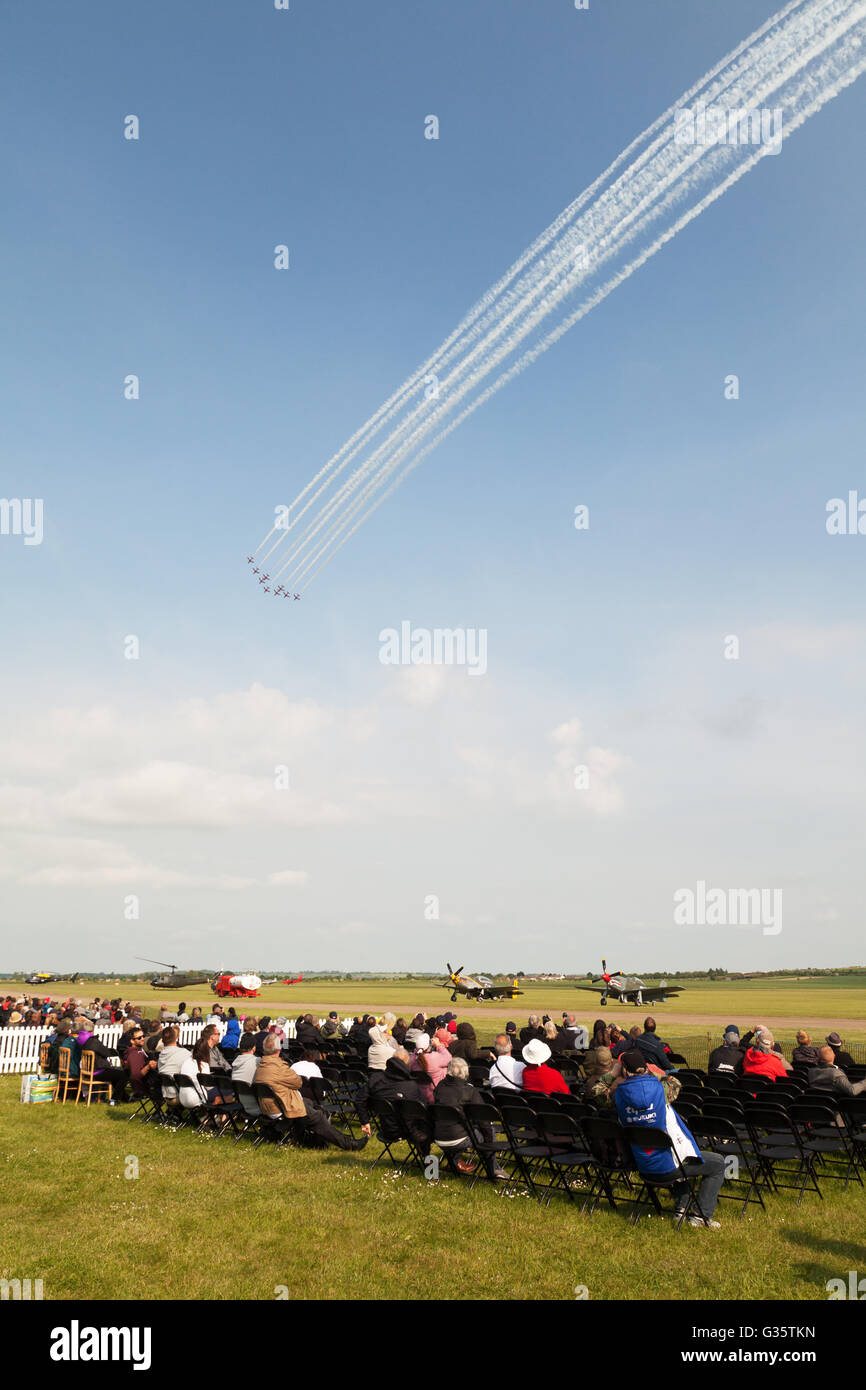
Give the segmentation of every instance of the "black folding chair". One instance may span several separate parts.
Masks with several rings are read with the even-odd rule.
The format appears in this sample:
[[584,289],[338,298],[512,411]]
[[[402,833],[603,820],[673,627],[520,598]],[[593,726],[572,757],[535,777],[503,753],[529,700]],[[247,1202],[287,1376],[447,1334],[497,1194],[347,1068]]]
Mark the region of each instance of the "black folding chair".
[[138,1102],[137,1107],[128,1117],[129,1121],[141,1117],[144,1123],[148,1123],[154,1119],[159,1121],[164,1105],[162,1092],[152,1072],[141,1080],[142,1089],[140,1093],[131,1095],[132,1100]]
[[[798,1131],[806,1151],[817,1156],[821,1170],[821,1176],[828,1179],[844,1181],[845,1191],[852,1176],[862,1188],[863,1184],[859,1171],[857,1151],[851,1142],[846,1123],[837,1110],[829,1096],[827,1102],[819,1103],[803,1100],[793,1102],[790,1108],[790,1119]],[[844,1166],[844,1172],[838,1171],[833,1160],[839,1160]]]
[[591,1216],[598,1207],[602,1194],[614,1211],[619,1201],[632,1206],[635,1202],[635,1188],[631,1179],[636,1168],[628,1132],[617,1119],[600,1116],[587,1116],[580,1123],[593,1163],[594,1182],[589,1197],[589,1213]]
[[726,1170],[725,1183],[741,1190],[726,1193],[724,1185],[720,1192],[720,1198],[740,1201],[742,1187],[747,1189],[740,1215],[744,1215],[749,1204],[756,1202],[766,1211],[761,1189],[768,1185],[763,1171],[743,1132],[739,1132],[733,1122],[726,1118],[705,1113],[689,1123],[689,1127],[700,1148],[721,1155],[727,1161],[731,1159],[735,1160],[735,1171],[730,1175]]
[[817,1155],[806,1150],[798,1128],[787,1113],[779,1107],[751,1103],[744,1108],[753,1151],[773,1190],[788,1189],[798,1191],[798,1207],[808,1187],[822,1197],[816,1174]]
[[547,1149],[545,1160],[551,1179],[544,1198],[545,1205],[549,1205],[554,1191],[563,1190],[571,1203],[575,1200],[574,1183],[578,1176],[589,1179],[589,1187],[584,1189],[584,1209],[594,1189],[595,1161],[586,1144],[581,1126],[570,1115],[561,1112],[541,1112],[538,1116],[538,1126],[541,1138]]
[[396,1103],[402,1136],[409,1149],[408,1157],[404,1162],[404,1166],[415,1162],[424,1170],[429,1149],[425,1147],[418,1135],[429,1132],[429,1107],[419,1101],[403,1099]]
[[[278,1096],[269,1083],[254,1081],[252,1085],[254,1095],[261,1111],[261,1124],[265,1131],[266,1137],[281,1146],[293,1145],[297,1144],[296,1121],[285,1115]],[[267,1109],[264,1102],[268,1102],[273,1106],[277,1113]]]
[[[503,1166],[503,1161],[511,1166],[512,1171],[509,1175],[509,1183],[513,1182],[514,1171],[517,1165],[500,1112],[494,1105],[487,1103],[474,1103],[465,1105],[463,1111],[467,1124],[474,1136],[476,1152],[482,1157],[492,1157],[495,1163]],[[482,1164],[469,1184],[470,1190],[475,1184],[482,1171],[487,1175],[486,1166]],[[484,1136],[483,1129],[489,1127],[488,1136]],[[493,1138],[488,1137],[491,1131]]]
[[243,1112],[239,1127],[235,1135],[235,1143],[247,1133],[253,1134],[253,1147],[260,1145],[267,1137],[267,1121],[270,1117],[265,1116],[257,1100],[252,1084],[241,1080],[234,1080],[232,1084],[234,1095]]
[[368,1102],[368,1110],[374,1126],[375,1137],[382,1147],[372,1164],[371,1169],[376,1167],[380,1160],[387,1155],[388,1160],[403,1173],[406,1159],[394,1155],[392,1146],[401,1142],[402,1138],[400,1118],[394,1103],[387,1100],[370,1098]]
[[544,1188],[536,1180],[540,1169],[544,1168],[548,1147],[542,1140],[536,1115],[528,1106],[511,1105],[504,1101],[500,1102],[500,1114],[520,1178],[532,1195],[541,1199]]
[[672,1138],[667,1131],[647,1126],[635,1126],[627,1130],[631,1140],[641,1148],[669,1153],[672,1164],[671,1169],[665,1172],[654,1173],[638,1170],[640,1186],[630,1221],[636,1224],[640,1217],[640,1210],[645,1193],[657,1216],[663,1214],[658,1194],[666,1189],[674,1199],[673,1187],[685,1185],[687,1189],[687,1199],[685,1205],[676,1217],[676,1226],[678,1230],[689,1216],[698,1216],[705,1225],[707,1222],[700,1209],[696,1187],[701,1178],[700,1166],[697,1162],[686,1168],[676,1151]]

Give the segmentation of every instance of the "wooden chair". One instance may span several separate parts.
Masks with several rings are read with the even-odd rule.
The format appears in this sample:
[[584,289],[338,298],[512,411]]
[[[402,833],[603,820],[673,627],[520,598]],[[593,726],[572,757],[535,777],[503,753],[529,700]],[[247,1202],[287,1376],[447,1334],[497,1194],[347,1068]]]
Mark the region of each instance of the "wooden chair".
[[86,1088],[86,1106],[89,1107],[95,1091],[97,1100],[111,1098],[111,1086],[109,1082],[94,1077],[95,1054],[91,1051],[83,1051],[81,1058],[80,1067],[79,1088],[75,1100],[77,1104]]
[[57,1084],[54,1095],[54,1102],[66,1103],[71,1088],[77,1102],[80,1082],[80,1076],[73,1076],[70,1072],[71,1053],[69,1048],[60,1047],[58,1053],[58,1065]]
[[47,1041],[43,1041],[40,1046],[39,1057],[39,1073],[44,1076],[48,1071],[50,1048],[50,1043]]

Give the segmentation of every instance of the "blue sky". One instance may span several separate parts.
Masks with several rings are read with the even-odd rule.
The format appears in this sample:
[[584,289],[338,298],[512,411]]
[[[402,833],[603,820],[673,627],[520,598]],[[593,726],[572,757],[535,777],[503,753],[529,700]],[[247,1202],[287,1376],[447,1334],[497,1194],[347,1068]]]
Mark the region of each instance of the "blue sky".
[[[370,520],[298,604],[273,604],[251,588],[243,559],[315,471],[431,350],[544,226],[647,124],[773,10],[750,3],[527,3],[356,4],[217,0],[207,6],[17,6],[7,22],[4,177],[3,496],[45,498],[44,544],[0,536],[0,603],[6,648],[1,880],[10,967],[129,966],[123,901],[140,897],[140,930],[155,955],[247,966],[436,968],[462,950],[470,967],[586,969],[620,942],[626,967],[843,963],[861,958],[863,538],[826,536],[825,500],[866,484],[862,460],[864,187],[857,174],[866,87],[845,91],[693,223],[520,378],[453,434]],[[778,937],[672,927],[671,892],[699,880],[784,887],[787,925]],[[402,621],[489,631],[489,674],[389,669],[378,662],[378,633]],[[589,809],[565,786],[568,760],[591,760],[601,794]],[[293,784],[276,811],[261,789],[286,762]],[[720,659],[726,633],[742,635],[740,662]],[[591,505],[591,530],[574,532],[574,505]],[[290,246],[291,270],[273,270],[273,246]],[[141,117],[140,141],[121,138],[127,113]],[[122,399],[128,372],[141,376],[141,400]],[[741,399],[723,400],[726,373],[740,375]],[[140,637],[141,660],[123,660],[124,635]],[[425,895],[441,897],[439,921],[423,918]],[[424,117],[439,116],[440,140],[424,140]]]

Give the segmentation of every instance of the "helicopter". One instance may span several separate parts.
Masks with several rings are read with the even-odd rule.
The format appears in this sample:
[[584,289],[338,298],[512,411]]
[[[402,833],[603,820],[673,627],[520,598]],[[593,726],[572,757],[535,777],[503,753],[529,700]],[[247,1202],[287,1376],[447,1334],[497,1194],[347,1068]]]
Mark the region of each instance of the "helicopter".
[[150,981],[151,987],[158,989],[183,990],[196,985],[210,983],[213,973],[193,972],[177,972],[177,965],[153,960],[146,958],[135,957],[148,963],[166,966],[170,974],[156,974]]
[[80,977],[77,972],[68,976],[59,975],[48,972],[36,972],[26,977],[25,983],[33,985],[44,985],[49,983],[65,981],[66,982],[77,983]]
[[[606,960],[602,958],[602,974],[592,978],[592,985],[577,985],[578,989],[599,994],[602,1008],[607,1004],[609,995],[621,1003],[631,1003],[638,1007],[651,1002],[666,1002],[668,997],[682,992],[682,987],[670,987],[663,979],[658,986],[647,987],[639,977],[626,976],[621,972],[608,972]],[[593,987],[602,980],[605,986],[599,991]]]
[[463,966],[455,970],[447,963],[449,981],[441,986],[452,990],[451,1001],[456,1002],[458,992],[470,998],[480,1001],[506,998],[511,999],[524,992],[517,987],[517,982],[515,978],[512,985],[495,986],[489,977],[481,975],[474,977],[462,974]]

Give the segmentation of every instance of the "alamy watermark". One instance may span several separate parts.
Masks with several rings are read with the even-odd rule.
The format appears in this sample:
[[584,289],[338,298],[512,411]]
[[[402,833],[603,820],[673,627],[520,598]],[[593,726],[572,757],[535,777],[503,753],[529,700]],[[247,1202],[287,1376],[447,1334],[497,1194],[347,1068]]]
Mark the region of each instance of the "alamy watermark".
[[379,659],[382,664],[401,665],[443,665],[466,666],[469,675],[481,675],[487,672],[487,630],[482,628],[431,629],[413,628],[411,622],[404,620],[398,630],[390,627],[379,632]]
[[782,889],[707,888],[706,881],[699,880],[695,889],[681,888],[674,891],[674,924],[680,926],[761,926],[763,935],[778,935],[782,929]]
[[24,536],[24,545],[41,545],[43,538],[43,499],[19,498],[7,499],[3,497],[0,501],[0,535]]
[[680,108],[675,112],[674,137],[675,143],[690,145],[766,145],[770,154],[779,154],[782,142],[782,108],[759,108],[710,106],[699,101],[694,108]]

